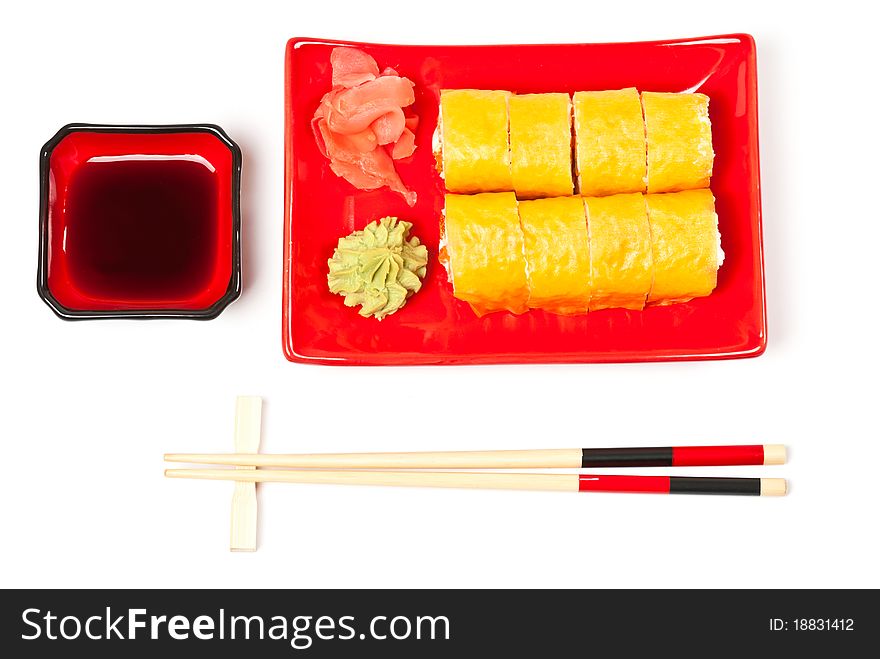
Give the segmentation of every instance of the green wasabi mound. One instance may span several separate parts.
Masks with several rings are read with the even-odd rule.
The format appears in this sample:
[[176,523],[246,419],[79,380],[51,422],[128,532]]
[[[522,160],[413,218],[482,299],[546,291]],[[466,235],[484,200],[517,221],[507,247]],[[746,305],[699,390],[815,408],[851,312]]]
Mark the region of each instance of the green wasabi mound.
[[344,304],[349,307],[362,306],[358,313],[364,317],[375,316],[379,321],[403,307],[407,299],[420,290],[425,275],[428,258],[427,248],[415,237],[408,237],[413,224],[393,217],[386,217],[366,225],[363,231],[356,231],[346,237],[340,238],[332,258],[328,260],[329,271],[328,278],[329,291],[344,296]]

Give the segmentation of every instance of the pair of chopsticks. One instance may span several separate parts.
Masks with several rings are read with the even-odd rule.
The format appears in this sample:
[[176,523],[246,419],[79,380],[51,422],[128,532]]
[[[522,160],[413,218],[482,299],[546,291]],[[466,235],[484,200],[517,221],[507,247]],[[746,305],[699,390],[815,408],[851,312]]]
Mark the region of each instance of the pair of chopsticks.
[[431,452],[409,453],[269,454],[165,454],[166,462],[254,468],[245,470],[208,468],[165,470],[166,477],[260,483],[272,482],[485,489],[651,493],[780,496],[786,494],[787,482],[780,478],[743,478],[585,474],[575,473],[522,473],[479,471],[457,471],[468,469],[573,469],[607,467],[672,467],[776,465],[785,463],[786,451],[783,445],[732,445],[728,446],[706,446]]

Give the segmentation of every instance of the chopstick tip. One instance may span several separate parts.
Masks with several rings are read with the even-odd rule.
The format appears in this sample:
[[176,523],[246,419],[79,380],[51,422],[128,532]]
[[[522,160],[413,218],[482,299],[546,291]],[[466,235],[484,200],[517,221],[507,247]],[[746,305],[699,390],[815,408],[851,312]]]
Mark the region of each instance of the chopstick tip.
[[786,496],[788,488],[787,480],[780,478],[761,478],[760,489],[761,496]]
[[764,465],[778,465],[785,464],[787,459],[787,450],[785,446],[781,444],[773,444],[769,445],[764,445]]

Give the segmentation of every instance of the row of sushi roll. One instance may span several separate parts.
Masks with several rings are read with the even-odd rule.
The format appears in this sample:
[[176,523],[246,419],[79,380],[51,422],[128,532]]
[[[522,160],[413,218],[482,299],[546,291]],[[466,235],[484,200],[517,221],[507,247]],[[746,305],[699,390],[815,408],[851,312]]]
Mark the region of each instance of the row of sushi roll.
[[478,316],[504,309],[518,315],[533,308],[564,315],[575,315],[612,307],[639,310],[646,306],[674,304],[710,294],[717,284],[717,272],[723,260],[713,193],[706,188],[672,193],[626,193],[601,197],[567,196],[518,201],[514,192],[446,195],[442,231],[441,261],[446,265],[455,297],[469,303]]
[[450,193],[471,193],[513,191],[522,199],[573,195],[602,196],[620,193],[662,193],[709,187],[714,157],[707,95],[696,93],[638,92],[635,88],[617,90],[576,92],[572,97],[565,93],[516,94],[498,90],[454,89],[440,91],[440,113],[433,146],[438,168]]

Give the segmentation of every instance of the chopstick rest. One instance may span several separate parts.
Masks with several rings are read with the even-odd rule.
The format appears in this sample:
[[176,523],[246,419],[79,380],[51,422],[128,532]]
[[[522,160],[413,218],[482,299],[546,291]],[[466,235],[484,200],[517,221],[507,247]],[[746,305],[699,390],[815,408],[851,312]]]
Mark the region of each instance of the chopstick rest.
[[[235,481],[232,503],[230,533],[230,550],[235,552],[256,551],[257,545],[257,529],[258,507],[255,481]],[[238,454],[258,454],[260,444],[262,399],[256,396],[239,396],[236,401],[234,448]],[[243,464],[235,466],[236,470],[254,471],[256,466]]]

